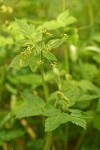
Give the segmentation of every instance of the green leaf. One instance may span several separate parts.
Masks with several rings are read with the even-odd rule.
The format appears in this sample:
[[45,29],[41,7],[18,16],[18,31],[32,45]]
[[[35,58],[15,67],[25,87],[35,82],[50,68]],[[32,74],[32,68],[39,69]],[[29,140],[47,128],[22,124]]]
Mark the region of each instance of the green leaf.
[[9,131],[0,131],[0,140],[3,140],[6,141],[4,140],[8,141],[12,140],[24,135],[25,133],[23,130],[19,129],[15,130]]
[[39,42],[42,41],[42,32],[37,32],[35,36],[35,42]]
[[32,35],[34,34],[35,27],[33,25],[29,24],[24,20],[15,19],[18,26],[20,30],[24,35],[25,36],[29,38],[33,36]]
[[78,20],[74,17],[72,16],[69,16],[65,21],[65,25],[69,25],[74,23]]
[[65,93],[66,97],[67,97],[71,100],[69,101],[83,101],[92,100],[100,97],[100,94],[98,94],[92,95],[91,93],[91,95],[76,87],[70,89]]
[[42,85],[42,80],[40,75],[38,74],[24,74],[26,75],[21,75],[17,76],[18,81],[21,83],[28,85],[33,85],[34,88],[40,85]]
[[43,51],[43,56],[49,60],[52,60],[57,61],[57,59],[54,54],[48,51]]
[[8,83],[6,83],[5,86],[7,90],[11,93],[16,94],[17,93],[17,89]]
[[22,106],[18,112],[17,111],[16,117],[18,118],[29,117],[30,116],[41,115],[43,111],[45,104],[45,102],[40,97],[32,95],[33,94],[26,93],[22,93],[21,95],[24,100],[24,102]]
[[52,39],[54,40],[50,40],[47,44],[48,45],[52,48],[51,49],[59,47],[64,41],[63,39]]
[[14,67],[19,68],[20,60],[20,55],[16,55],[13,59],[9,67]]
[[69,10],[65,10],[67,11],[62,12],[57,18],[58,21],[65,20],[69,15]]
[[93,117],[93,116],[92,112],[84,112],[80,110],[76,109],[68,109],[69,112],[71,112],[71,116],[80,118],[85,119],[92,119]]
[[33,73],[35,73],[39,66],[39,64],[33,65],[34,64],[30,64],[30,69],[31,69]]
[[31,59],[30,64],[30,68],[34,74],[35,71],[36,73],[36,71],[38,68],[40,64],[38,63],[39,59],[37,56],[35,57],[32,59]]
[[59,24],[56,24],[58,23],[54,20],[53,20],[46,22],[42,25],[37,28],[37,30],[44,29],[50,30],[54,30],[58,28],[59,28]]
[[45,131],[50,131],[54,130],[59,127],[62,123],[67,123],[70,119],[70,115],[69,115],[65,113],[61,113],[55,116],[49,117],[46,119],[45,126]]
[[52,107],[45,107],[44,112],[41,114],[44,116],[53,116],[57,115],[61,112],[60,109],[57,109],[51,106]]
[[88,90],[95,90],[95,91],[99,89],[94,85],[92,84],[93,83],[87,80],[81,80],[79,83],[79,87],[83,88],[81,89],[85,91]]
[[0,129],[4,124],[5,126],[5,124],[11,117],[10,113],[6,112],[2,112],[1,114],[0,112]]
[[84,128],[85,130],[86,128],[86,121],[82,118],[80,118],[76,116],[70,115],[70,122],[72,122],[72,123],[80,126]]
[[83,101],[92,100],[100,97],[100,95],[91,95],[85,94],[87,95],[78,95],[70,97],[70,100],[79,101]]
[[84,50],[89,51],[93,51],[99,53],[100,53],[100,48],[95,46],[88,46],[84,48],[86,49]]
[[[27,50],[25,50],[25,51],[21,53],[21,54],[16,56],[12,61],[10,65],[10,67],[14,67],[18,68],[21,67],[30,66],[31,69],[34,73],[36,71],[39,65],[38,63],[37,63],[39,59],[37,55],[36,57],[35,54],[33,52],[30,54],[27,53]],[[21,55],[23,53],[26,55]]]

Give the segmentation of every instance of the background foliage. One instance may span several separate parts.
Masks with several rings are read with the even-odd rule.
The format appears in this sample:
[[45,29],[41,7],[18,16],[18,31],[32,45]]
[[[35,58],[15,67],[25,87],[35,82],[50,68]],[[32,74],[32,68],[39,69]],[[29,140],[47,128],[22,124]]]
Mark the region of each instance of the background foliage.
[[[48,131],[53,130],[52,144],[52,150],[77,150],[96,149],[100,149],[100,97],[100,43],[100,9],[99,0],[50,0],[26,0],[22,1],[18,0],[1,0],[0,3],[0,149],[3,150],[33,150],[39,150],[43,149],[45,137],[44,130]],[[61,96],[66,96],[73,101],[74,98],[76,104],[68,111],[72,114],[71,123],[59,125],[66,122],[65,113],[61,113],[47,106],[44,111],[43,115],[48,117],[46,120],[45,130],[44,127],[44,121],[40,114],[42,111],[41,105],[43,108],[45,102],[41,99],[44,98],[40,72],[37,69],[36,73],[32,73],[35,65],[28,67],[18,67],[19,63],[19,59],[16,56],[16,61],[12,61],[14,57],[24,50],[24,45],[26,41],[21,41],[25,36],[29,37],[33,31],[37,33],[38,30],[46,27],[53,34],[53,38],[59,39],[52,47],[52,53],[44,54],[45,59],[44,60],[46,75],[46,83],[48,86],[48,90],[50,95],[49,100],[52,104],[54,101],[56,92],[60,86],[60,82],[59,75],[62,80],[62,88],[65,95]],[[25,95],[25,93],[30,93],[35,96],[36,102],[32,101],[33,97],[30,102],[27,101],[26,97],[32,97],[32,95]],[[41,41],[41,35],[36,33],[36,42]],[[58,58],[57,67],[55,70],[51,67]],[[79,126],[85,127],[84,117],[88,123],[86,126],[86,130],[85,130]],[[63,44],[61,34],[65,35],[65,40]],[[66,106],[66,103],[62,102],[59,106]],[[32,30],[29,30],[29,24],[32,24]],[[52,24],[52,20],[56,20],[56,24]],[[34,108],[34,115],[40,115],[32,117]],[[22,96],[25,101],[23,106]],[[50,39],[46,36],[46,42]],[[65,16],[61,13],[66,11]],[[38,100],[41,104],[37,105]],[[9,66],[14,66],[14,68],[10,68]],[[77,116],[77,120],[73,117]],[[29,65],[29,62],[25,63]],[[26,116],[28,118],[22,118]],[[46,58],[50,61],[45,60]],[[68,36],[66,40],[66,35]],[[56,116],[52,115],[56,114]]]

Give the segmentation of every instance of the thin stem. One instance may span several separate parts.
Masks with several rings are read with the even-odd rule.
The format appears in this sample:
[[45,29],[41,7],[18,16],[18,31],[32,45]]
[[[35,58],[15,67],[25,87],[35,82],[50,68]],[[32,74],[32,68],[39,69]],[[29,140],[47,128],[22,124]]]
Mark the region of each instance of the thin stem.
[[[65,65],[65,69],[68,74],[69,72],[69,59],[68,55],[69,57],[68,50],[68,49],[66,45],[64,47],[64,55]],[[62,0],[62,11],[65,11],[66,9],[66,0]]]
[[[47,86],[45,82],[45,76],[43,64],[41,64],[40,67],[41,75],[42,77],[43,87],[45,99],[46,103],[48,100],[48,90]],[[51,148],[52,132],[47,132],[45,138],[45,143],[43,149],[44,150],[50,150]],[[41,52],[40,57],[42,63],[42,49]],[[41,42],[41,46],[42,48],[42,44]]]
[[45,146],[44,144],[43,150],[50,150],[52,137],[52,131],[48,132],[47,131],[46,137]]
[[48,91],[47,87],[45,83],[45,76],[44,71],[43,64],[40,65],[41,76],[42,76],[43,87],[45,99],[46,103],[48,99]]
[[69,57],[68,46],[66,44],[64,47],[64,51],[65,55],[64,53],[65,65],[65,69],[68,74],[69,72]]
[[68,123],[65,125],[64,132],[65,130],[64,134],[66,134],[66,141],[64,141],[64,150],[68,150],[68,139],[69,133],[68,135],[69,128],[69,124]]
[[[65,69],[66,73],[69,73],[69,56],[68,47],[66,43],[65,42],[64,49],[64,57],[65,65]],[[65,133],[67,136],[67,141],[64,142],[64,150],[66,149],[67,150],[68,148],[68,125],[69,124],[65,125],[65,129],[66,133]],[[66,7],[66,0],[63,0],[62,3],[62,11],[65,11]]]

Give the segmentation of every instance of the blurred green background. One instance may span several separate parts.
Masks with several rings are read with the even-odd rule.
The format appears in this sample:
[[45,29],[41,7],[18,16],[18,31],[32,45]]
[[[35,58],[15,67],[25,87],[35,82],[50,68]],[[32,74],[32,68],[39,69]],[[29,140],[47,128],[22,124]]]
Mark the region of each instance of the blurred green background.
[[[20,50],[19,46],[16,43],[22,38],[15,21],[15,18],[26,20],[31,23],[37,27],[45,22],[56,18],[59,14],[65,10],[69,10],[69,14],[77,19],[77,22],[64,28],[64,32],[68,34],[69,56],[69,72],[74,80],[79,81],[80,79],[89,81],[94,84],[96,88],[100,89],[100,0],[0,0],[0,150],[38,150],[42,150],[43,141],[44,135],[44,130],[43,125],[41,122],[41,117],[34,117],[34,120],[32,117],[26,118],[28,119],[17,120],[13,114],[16,109],[20,99],[20,92],[25,90],[35,93],[38,91],[41,96],[41,78],[39,74],[33,74],[29,68],[18,69],[14,68],[9,68],[11,61],[14,57]],[[86,110],[91,109],[93,114],[94,118],[87,127],[86,132],[82,129],[71,124],[68,129],[69,134],[68,137],[68,150],[77,150],[100,149],[100,100],[95,101],[82,104],[77,104],[80,109]],[[64,132],[65,132],[64,126],[63,126],[55,131],[53,136],[54,148],[53,150],[66,150],[66,146],[64,148],[64,144],[66,145],[66,140],[67,136]],[[54,51],[55,54],[59,60],[59,68],[63,69],[64,64],[63,60],[64,58],[63,47],[61,47]],[[50,91],[53,91],[56,87],[52,85]],[[49,69],[46,68],[48,73],[49,75]],[[37,138],[34,138],[36,134]]]

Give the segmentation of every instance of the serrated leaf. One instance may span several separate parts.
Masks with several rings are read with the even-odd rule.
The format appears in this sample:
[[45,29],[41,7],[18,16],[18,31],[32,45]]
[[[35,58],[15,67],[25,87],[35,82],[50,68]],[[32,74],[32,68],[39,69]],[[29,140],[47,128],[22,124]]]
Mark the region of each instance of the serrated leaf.
[[16,55],[13,59],[9,67],[14,67],[19,68],[20,59],[20,55]]
[[44,112],[41,114],[44,116],[53,116],[57,115],[62,111],[59,109],[57,109],[51,106],[52,107],[45,107]]
[[39,60],[37,55],[36,57],[33,52],[30,54],[27,53],[27,50],[25,50],[24,53],[26,53],[24,56],[18,55],[13,59],[10,65],[10,67],[14,67],[18,68],[21,67],[30,66],[31,70],[34,72],[35,72],[39,65],[37,62]]
[[86,121],[82,118],[81,118],[74,116],[70,115],[70,122],[72,122],[72,123],[80,126],[84,128],[85,130],[86,128]]
[[24,103],[18,112],[17,111],[16,118],[30,117],[29,116],[41,115],[42,114],[45,103],[40,97],[32,95],[33,94],[26,93],[22,93],[21,95],[24,100]]
[[15,19],[18,26],[20,30],[24,35],[25,36],[29,38],[30,37],[31,37],[34,32],[35,27],[33,25],[29,24],[24,20]]
[[49,116],[46,120],[45,125],[45,131],[50,131],[54,130],[59,127],[62,123],[66,123],[70,120],[70,116],[68,114],[64,113],[61,113],[56,116],[50,117]]
[[54,54],[48,51],[43,51],[43,56],[49,60],[52,60],[57,61],[57,59]]
[[68,109],[69,112],[71,112],[71,116],[80,118],[85,119],[89,119],[93,118],[92,114],[93,116],[92,112],[84,112],[80,110],[76,109]]

